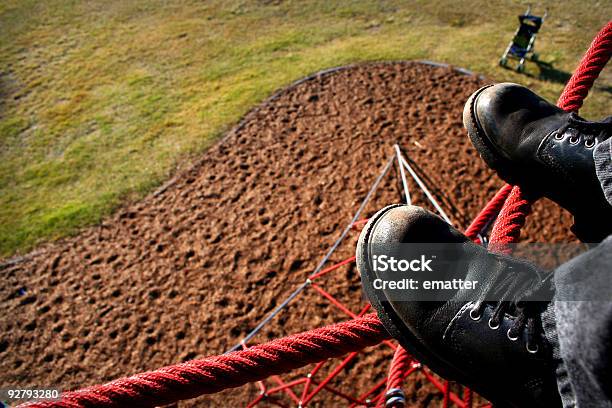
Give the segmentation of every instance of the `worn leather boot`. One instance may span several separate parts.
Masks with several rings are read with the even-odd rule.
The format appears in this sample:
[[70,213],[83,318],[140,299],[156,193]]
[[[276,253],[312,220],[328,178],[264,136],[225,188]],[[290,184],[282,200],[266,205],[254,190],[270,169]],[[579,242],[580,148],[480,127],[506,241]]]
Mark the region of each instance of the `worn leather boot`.
[[502,83],[481,88],[470,97],[464,108],[463,119],[471,140],[488,166],[497,172],[501,178],[510,184],[522,186],[534,199],[543,196],[548,197],[572,213],[575,218],[574,232],[585,242],[599,242],[612,232],[612,207],[607,201],[596,175],[593,151],[598,144],[612,136],[612,116],[601,122],[586,121],[575,114],[566,112],[541,98],[525,87],[510,83]]
[[[364,290],[388,332],[410,353],[441,376],[461,383],[473,389],[499,407],[557,407],[561,405],[556,382],[552,348],[543,333],[541,315],[550,303],[553,293],[549,275],[544,274],[531,264],[508,256],[489,253],[484,247],[475,244],[436,215],[417,206],[395,205],[379,211],[368,223],[360,235],[357,250],[357,265],[360,272]],[[404,258],[421,259],[421,249],[443,244],[448,246],[428,265],[433,271],[420,276],[435,276],[438,280],[445,274],[456,279],[459,270],[464,281],[478,282],[469,288],[453,288],[451,283],[436,300],[422,301],[410,301],[403,298],[409,290],[397,291],[391,287],[389,278],[395,277],[397,282],[413,276],[412,272],[380,272],[380,251],[400,244],[403,248],[401,252]],[[425,288],[425,282],[422,278],[417,284]],[[378,257],[378,267],[374,267],[374,256]],[[461,263],[464,267],[456,268]]]

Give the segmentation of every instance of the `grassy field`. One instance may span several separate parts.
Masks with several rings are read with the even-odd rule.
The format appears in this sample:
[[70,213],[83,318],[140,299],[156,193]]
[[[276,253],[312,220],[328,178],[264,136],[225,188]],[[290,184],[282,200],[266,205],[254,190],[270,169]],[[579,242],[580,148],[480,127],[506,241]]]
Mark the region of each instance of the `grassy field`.
[[[0,5],[0,257],[26,251],[39,242],[64,236],[97,222],[126,200],[137,199],[167,178],[179,163],[188,163],[252,107],[276,89],[317,70],[353,62],[375,60],[428,59],[459,65],[498,80],[508,80],[529,85],[553,100],[559,95],[568,72],[572,71],[595,34],[612,13],[612,3],[597,1],[548,2],[549,15],[537,44],[541,58],[554,64],[555,70],[540,78],[537,68],[531,68],[531,76],[519,75],[497,66],[498,58],[517,27],[516,15],[525,10],[526,3],[511,1],[384,1],[148,1],[4,0]],[[582,112],[589,116],[609,115],[611,81],[609,68]]]

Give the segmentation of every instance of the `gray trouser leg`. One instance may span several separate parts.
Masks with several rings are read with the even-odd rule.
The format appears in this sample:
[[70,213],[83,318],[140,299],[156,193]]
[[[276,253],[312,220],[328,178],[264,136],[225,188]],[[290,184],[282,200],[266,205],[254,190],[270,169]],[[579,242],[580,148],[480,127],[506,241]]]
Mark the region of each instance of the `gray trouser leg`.
[[606,198],[608,202],[612,205],[612,137],[597,146],[593,153],[597,176],[600,182]]
[[565,408],[612,407],[612,235],[596,247],[560,266],[555,272],[554,279],[556,292],[554,301],[544,315],[543,320],[546,336],[552,343],[555,356],[558,362],[557,380],[563,403]]

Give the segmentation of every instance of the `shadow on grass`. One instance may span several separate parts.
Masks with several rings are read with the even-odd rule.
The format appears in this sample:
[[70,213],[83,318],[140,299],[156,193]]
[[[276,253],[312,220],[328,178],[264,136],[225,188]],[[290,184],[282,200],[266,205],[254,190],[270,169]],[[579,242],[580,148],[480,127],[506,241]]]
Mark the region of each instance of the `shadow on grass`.
[[[540,70],[539,79],[557,83],[566,84],[572,76],[572,73],[555,69],[552,64],[542,61],[538,61],[537,63]],[[595,82],[594,88],[600,91],[608,93],[612,93],[612,86],[599,83]]]
[[[536,75],[530,72],[523,72],[517,71],[530,78],[542,80],[555,83],[565,84],[571,77],[571,73],[554,68],[553,64],[545,61],[529,59],[525,63],[532,63],[538,66],[539,71],[540,72]],[[515,70],[514,68],[506,65],[502,65],[503,68],[510,70]]]
[[1,119],[4,115],[6,109],[7,101],[9,95],[9,86],[8,75],[4,73],[0,72],[0,117]]
[[551,82],[557,83],[564,84],[568,82],[572,75],[571,73],[565,71],[559,70],[553,67],[552,63],[542,61],[538,61],[537,64],[540,71],[539,75],[539,79],[545,80]]
[[[549,62],[538,60],[536,61],[530,61],[538,66],[539,74],[535,75],[527,72],[523,73],[525,75],[531,78],[538,79],[550,82],[562,84],[566,84],[572,76],[572,73],[557,69]],[[612,93],[612,86],[599,84],[596,82],[593,87],[601,92]],[[512,69],[508,67],[504,67],[507,69]]]

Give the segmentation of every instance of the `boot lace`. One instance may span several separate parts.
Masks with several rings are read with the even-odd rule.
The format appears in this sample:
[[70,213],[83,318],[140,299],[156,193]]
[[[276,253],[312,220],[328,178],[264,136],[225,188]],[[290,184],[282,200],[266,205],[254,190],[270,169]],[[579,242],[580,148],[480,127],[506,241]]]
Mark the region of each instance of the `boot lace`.
[[[537,353],[544,333],[542,325],[541,316],[552,299],[554,292],[552,281],[552,272],[543,273],[534,265],[528,262],[503,255],[494,255],[505,264],[507,273],[501,276],[500,280],[492,287],[496,288],[483,296],[487,298],[476,303],[470,312],[470,317],[478,321],[487,307],[494,307],[488,323],[489,327],[494,330],[499,328],[504,317],[508,315],[513,317],[513,322],[507,333],[508,340],[517,341],[521,333],[526,332],[527,341],[526,348],[530,353]],[[486,299],[500,299],[494,302]]]
[[578,144],[582,140],[584,140],[585,147],[590,148],[607,139],[612,135],[612,116],[605,119],[599,122],[593,122],[585,120],[573,112],[568,117],[568,121],[554,133],[554,137],[558,140],[562,140],[566,134],[570,134],[569,142],[572,144]]

